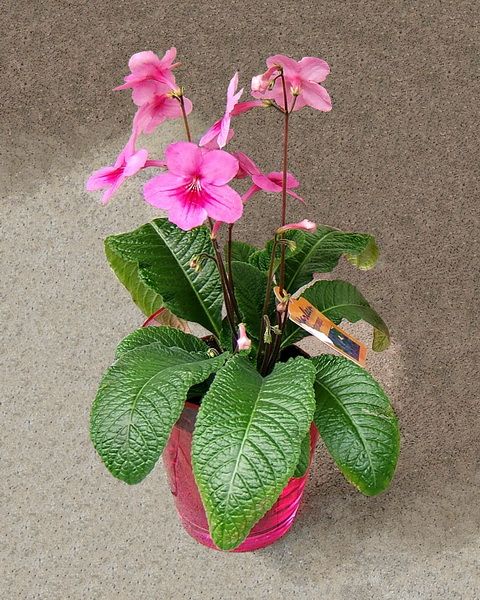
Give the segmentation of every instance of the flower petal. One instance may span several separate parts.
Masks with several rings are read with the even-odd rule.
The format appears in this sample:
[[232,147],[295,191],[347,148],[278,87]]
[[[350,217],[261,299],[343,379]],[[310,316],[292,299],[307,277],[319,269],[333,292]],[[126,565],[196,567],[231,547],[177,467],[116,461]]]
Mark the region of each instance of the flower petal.
[[260,191],[260,189],[257,185],[253,184],[252,184],[248,190],[242,195],[242,202],[245,203],[254,195],[259,191]]
[[222,221],[228,223],[232,223],[236,221],[241,217],[243,210],[243,203],[241,197],[234,189],[227,185],[216,186],[207,183],[203,187],[202,200],[202,204],[209,216],[216,220]]
[[221,121],[220,132],[217,139],[218,145],[220,149],[224,147],[228,142],[228,138],[230,131],[230,125],[231,119],[230,114],[225,114]]
[[151,101],[154,97],[157,94],[168,91],[167,87],[153,80],[146,80],[133,86],[132,97],[133,102],[137,106],[141,106]]
[[300,69],[299,63],[293,59],[289,57],[284,55],[279,54],[269,57],[266,62],[268,67],[272,67],[278,65],[282,67],[284,74],[287,78],[295,75],[299,73]]
[[[178,100],[167,95],[163,95],[158,101],[158,109],[166,118],[171,119],[181,118],[183,116],[182,113],[181,106]],[[186,113],[189,114],[192,109],[192,103],[186,98],[184,98],[184,105]]]
[[[273,182],[281,186],[283,185],[283,172],[269,172],[266,176]],[[287,189],[297,188],[300,184],[298,180],[289,172],[287,172],[286,185]]]
[[292,191],[289,189],[287,189],[287,194],[292,197],[300,201],[305,204],[305,200],[300,196],[296,193]]
[[221,128],[222,119],[217,120],[204,134],[201,138],[199,142],[199,146],[203,146],[207,144],[213,140],[219,135]]
[[238,161],[234,156],[222,150],[213,150],[203,155],[203,161],[200,168],[200,175],[202,179],[202,185],[204,182],[218,186],[226,184],[234,178],[238,171],[239,166]]
[[185,179],[174,175],[170,173],[162,173],[149,180],[144,186],[143,191],[145,200],[150,204],[158,208],[169,209],[176,202],[181,201],[185,193]]
[[106,187],[114,184],[119,175],[121,171],[113,166],[107,166],[93,172],[88,179],[86,183],[86,191],[95,191]]
[[[166,51],[164,55],[160,61],[163,67],[169,69],[174,67],[173,62],[176,58],[177,50],[175,47],[171,47],[170,49]],[[179,64],[178,62],[177,65]]]
[[307,105],[318,110],[326,112],[330,111],[332,109],[332,105],[330,97],[326,89],[317,83],[309,82],[304,82],[302,86],[302,90],[301,94]]
[[156,54],[152,51],[144,51],[133,54],[129,60],[128,65],[132,73],[133,71],[142,72],[149,71],[153,66],[157,66],[160,60]]
[[232,154],[238,161],[239,165],[239,169],[236,176],[238,178],[242,178],[256,174],[260,174],[261,172],[259,168],[252,159],[242,152],[236,152]]
[[252,180],[258,187],[267,192],[278,192],[282,191],[282,187],[281,183],[279,183],[269,178],[269,176],[262,174],[257,174],[252,176]]
[[148,157],[148,151],[145,149],[140,149],[126,159],[126,164],[123,172],[126,177],[134,175],[144,167]]
[[243,88],[239,93],[235,93],[238,86],[238,72],[236,72],[230,81],[227,90],[227,97],[226,112],[230,112],[238,101],[239,98],[243,92]]
[[113,196],[118,190],[126,178],[122,175],[120,175],[114,183],[114,184],[107,188],[102,196],[101,200],[102,204],[107,204]]
[[324,81],[330,72],[330,68],[327,62],[321,59],[313,57],[304,57],[299,62],[301,78],[318,83]]
[[208,215],[206,209],[201,205],[188,200],[188,195],[185,195],[183,200],[172,205],[172,206],[168,211],[168,219],[183,230],[187,231],[201,225],[206,219]]
[[232,117],[249,111],[256,107],[264,107],[263,100],[253,100],[251,101],[247,101],[239,103],[235,106],[231,112]]
[[181,176],[194,176],[198,175],[202,161],[202,152],[196,144],[189,142],[176,142],[167,147],[165,154],[167,165],[170,172]]
[[155,176],[146,183],[144,187],[149,186],[149,189],[157,191],[163,191],[174,190],[178,188],[182,189],[186,187],[191,181],[189,177],[185,177],[166,172]]

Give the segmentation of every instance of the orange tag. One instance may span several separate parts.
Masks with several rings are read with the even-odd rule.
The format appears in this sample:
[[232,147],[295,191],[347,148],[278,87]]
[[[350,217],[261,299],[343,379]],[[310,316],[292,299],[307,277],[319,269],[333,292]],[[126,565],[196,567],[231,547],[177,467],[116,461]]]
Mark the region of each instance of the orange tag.
[[[306,331],[337,351],[344,356],[362,366],[365,364],[367,349],[365,345],[350,334],[336,325],[303,297],[295,298],[290,297],[288,308],[288,316],[290,320]],[[274,290],[278,300],[282,301],[279,288],[277,286]]]

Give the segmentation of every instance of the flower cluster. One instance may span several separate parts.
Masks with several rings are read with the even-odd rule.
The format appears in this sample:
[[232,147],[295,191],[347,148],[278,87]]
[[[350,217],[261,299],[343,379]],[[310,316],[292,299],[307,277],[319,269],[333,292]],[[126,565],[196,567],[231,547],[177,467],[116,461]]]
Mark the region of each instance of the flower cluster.
[[[103,189],[102,203],[107,203],[126,179],[148,166],[167,170],[155,176],[144,185],[144,199],[150,204],[167,212],[169,220],[185,231],[203,224],[208,219],[213,219],[216,232],[221,223],[233,223],[241,217],[244,203],[259,191],[288,195],[303,202],[302,198],[294,191],[299,185],[298,180],[286,170],[264,173],[244,152],[228,152],[224,149],[233,137],[232,118],[256,108],[274,107],[286,115],[306,106],[322,111],[330,111],[331,103],[328,93],[320,84],[330,72],[326,62],[318,58],[306,57],[298,61],[278,54],[267,59],[267,71],[252,78],[251,93],[254,99],[240,102],[244,89],[238,90],[238,73],[234,74],[228,86],[225,114],[203,134],[197,145],[192,141],[187,118],[192,110],[192,103],[184,94],[183,88],[177,84],[173,71],[177,66],[175,48],[170,48],[161,59],[151,50],[134,54],[129,61],[130,72],[115,90],[131,89],[133,102],[137,108],[133,119],[131,135],[114,164],[93,172],[86,184],[87,191]],[[146,148],[136,149],[140,135],[152,133],[161,123],[169,119],[184,119],[188,142],[175,142],[167,147],[164,160],[150,160]],[[234,179],[250,178],[251,186],[241,196],[230,184]]]

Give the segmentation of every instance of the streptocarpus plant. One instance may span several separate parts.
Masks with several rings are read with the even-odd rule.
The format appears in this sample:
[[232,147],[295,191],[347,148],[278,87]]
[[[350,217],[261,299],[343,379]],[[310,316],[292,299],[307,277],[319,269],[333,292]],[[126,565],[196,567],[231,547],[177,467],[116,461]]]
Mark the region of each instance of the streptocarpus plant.
[[[91,439],[107,468],[116,477],[130,484],[141,482],[154,467],[188,398],[195,398],[200,406],[193,436],[192,457],[194,475],[205,508],[213,541],[220,549],[235,549],[246,537],[254,524],[271,508],[292,476],[302,475],[308,464],[308,434],[313,421],[342,474],[365,495],[375,495],[387,488],[393,476],[399,449],[399,435],[396,417],[382,388],[365,369],[341,356],[323,354],[310,358],[290,351],[308,333],[288,319],[289,301],[300,293],[334,323],[365,321],[374,328],[373,349],[380,352],[389,346],[388,327],[356,287],[342,280],[320,279],[312,283],[313,275],[331,272],[342,257],[359,269],[371,269],[379,254],[372,235],[348,232],[306,221],[287,223],[288,200],[303,201],[296,192],[299,182],[288,170],[288,134],[291,123],[305,106],[327,113],[331,108],[330,96],[321,84],[330,72],[326,61],[308,56],[298,62],[280,54],[268,58],[266,72],[252,79],[252,99],[241,103],[237,72],[228,84],[226,113],[195,143],[187,119],[193,107],[174,77],[176,49],[170,49],[161,60],[152,52],[139,52],[129,60],[130,73],[118,89],[131,89],[136,109],[131,136],[114,164],[94,172],[88,180],[87,190],[105,189],[102,200],[106,204],[125,179],[146,168],[158,171],[144,186],[144,200],[168,214],[129,232],[106,238],[105,253],[113,270],[140,309],[156,324],[133,332],[118,345],[115,360],[102,379],[91,413]],[[245,153],[225,151],[233,136],[232,120],[250,110],[268,110],[283,123],[283,163],[279,172],[264,173]],[[272,225],[273,235],[261,249],[235,239],[234,223],[241,218],[244,204],[261,191],[278,196],[279,216]],[[140,135],[151,133],[166,119],[183,119],[186,139],[168,145],[163,159],[150,159],[147,150],[137,148]],[[189,333],[188,322],[198,323],[210,333],[202,339]],[[249,181],[242,194],[235,189],[243,180]],[[226,243],[223,251],[219,240],[225,233]]]

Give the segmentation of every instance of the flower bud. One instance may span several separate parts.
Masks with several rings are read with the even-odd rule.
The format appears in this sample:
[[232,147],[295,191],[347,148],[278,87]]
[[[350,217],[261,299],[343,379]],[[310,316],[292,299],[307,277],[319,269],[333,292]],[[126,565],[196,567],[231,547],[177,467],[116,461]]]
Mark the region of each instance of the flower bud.
[[264,75],[257,75],[252,78],[251,87],[252,91],[257,92],[265,92],[269,84],[269,81],[264,79]]
[[218,232],[220,228],[223,223],[222,221],[215,221],[211,231],[211,235],[210,236],[212,240],[216,239]]
[[202,263],[201,256],[199,255],[194,255],[191,259],[189,265],[191,269],[195,270],[195,272],[199,272],[202,268]]
[[238,351],[239,350],[249,350],[251,346],[251,341],[248,337],[246,332],[246,328],[244,323],[240,323],[239,326],[239,336],[237,342]]
[[300,222],[287,224],[277,229],[276,234],[280,234],[284,233],[289,230],[300,230],[313,233],[315,232],[317,227],[315,223],[306,219],[305,219]]

